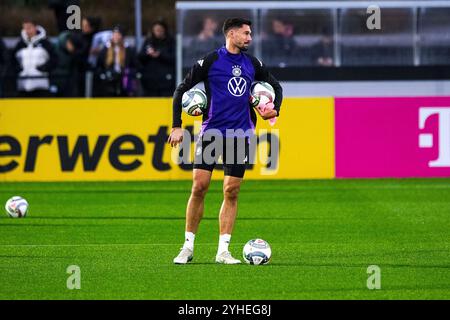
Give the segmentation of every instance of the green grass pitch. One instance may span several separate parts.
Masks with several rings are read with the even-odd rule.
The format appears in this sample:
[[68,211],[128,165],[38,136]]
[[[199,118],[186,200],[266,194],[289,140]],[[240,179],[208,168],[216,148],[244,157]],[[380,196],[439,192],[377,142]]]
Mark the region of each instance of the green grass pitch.
[[[5,202],[10,196],[21,195],[30,202],[29,216],[24,219],[12,219],[3,214],[0,218],[0,299],[267,299],[450,299],[450,179],[245,181],[241,189],[238,217],[230,247],[233,254],[240,258],[245,241],[259,236],[271,244],[273,252],[271,264],[264,266],[239,265],[235,266],[214,264],[218,238],[218,212],[222,201],[221,182],[213,182],[206,199],[205,215],[197,235],[194,262],[189,265],[173,265],[172,261],[184,239],[184,213],[191,182],[36,183],[0,183],[0,200]],[[67,290],[66,283],[69,274],[65,271],[69,265],[78,265],[81,271],[81,290]],[[375,264],[381,268],[381,290],[367,289],[367,267]]]

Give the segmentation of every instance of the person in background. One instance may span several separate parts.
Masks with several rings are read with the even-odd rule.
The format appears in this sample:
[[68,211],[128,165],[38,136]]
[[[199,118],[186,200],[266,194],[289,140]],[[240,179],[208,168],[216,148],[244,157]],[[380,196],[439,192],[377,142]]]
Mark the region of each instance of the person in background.
[[[89,57],[91,53],[92,43],[95,35],[99,30],[101,23],[101,19],[97,17],[84,17],[82,20],[81,29],[81,33],[73,33],[73,38],[78,45],[79,55],[79,59],[77,59],[77,67],[78,73],[77,78],[77,85],[78,89],[77,96],[80,97],[84,97],[86,93],[86,73],[94,68],[89,64]],[[102,48],[100,48],[96,54],[98,54]]]
[[6,66],[7,53],[7,49],[5,44],[2,38],[0,36],[0,75],[2,74],[1,72],[3,71],[5,66]]
[[334,66],[334,46],[333,37],[328,28],[324,28],[321,33],[322,35],[319,43],[315,44],[311,49],[312,61],[313,66],[329,67]]
[[112,36],[113,32],[112,30],[105,30],[95,33],[92,40],[88,58],[87,63],[87,67],[92,70],[96,71],[94,73],[94,77],[92,85],[92,94],[95,98],[103,95],[102,88],[102,81],[99,77],[98,66],[98,62],[99,56],[102,51],[110,41]]
[[113,33],[113,30],[101,30],[103,31],[98,31],[94,34],[91,42],[91,46],[89,52],[88,60],[88,64],[94,69],[97,65],[97,60],[99,57],[99,55],[105,47],[110,41],[112,37]]
[[83,49],[83,56],[87,63],[88,59],[91,49],[93,40],[95,35],[99,30],[101,26],[101,18],[97,17],[86,17],[82,19],[81,30],[81,34],[83,41],[85,45]]
[[279,19],[274,19],[272,22],[272,34],[263,43],[263,51],[266,52],[270,64],[282,68],[298,64],[298,46],[294,39],[294,26]]
[[59,35],[55,50],[58,57],[58,64],[53,73],[52,74],[52,84],[57,88],[56,97],[74,97],[78,96],[78,81],[79,65],[81,64],[82,54],[82,50],[83,48],[79,38],[76,34],[69,31],[65,31]]
[[150,36],[146,39],[138,56],[139,61],[141,65],[141,80],[144,96],[151,97],[167,97],[172,96],[175,88],[175,44],[174,40],[169,34],[167,24],[161,21],[157,21],[152,24],[150,32]]
[[112,37],[105,47],[100,53],[97,63],[97,68],[102,85],[102,96],[122,97],[135,95],[136,91],[135,78],[135,69],[136,65],[135,60],[135,53],[133,49],[125,45],[123,31],[119,26],[118,26],[113,29]]
[[46,32],[43,27],[37,25],[34,21],[27,19],[22,23],[21,39],[15,47],[12,53],[12,62],[14,66],[15,72],[18,78],[17,83],[17,88],[19,96],[24,97],[44,97],[50,95],[49,90],[50,86],[49,79],[49,73],[53,70],[57,63],[57,58],[55,54],[53,46],[46,38]]
[[7,49],[2,38],[0,36],[0,98],[3,97],[3,92],[4,90],[3,85],[5,82],[6,75],[7,57]]
[[194,62],[197,57],[222,45],[223,43],[222,36],[221,38],[218,22],[214,18],[210,17],[205,17],[203,20],[201,29],[192,41],[189,46],[188,52],[190,53],[190,58],[189,65]]

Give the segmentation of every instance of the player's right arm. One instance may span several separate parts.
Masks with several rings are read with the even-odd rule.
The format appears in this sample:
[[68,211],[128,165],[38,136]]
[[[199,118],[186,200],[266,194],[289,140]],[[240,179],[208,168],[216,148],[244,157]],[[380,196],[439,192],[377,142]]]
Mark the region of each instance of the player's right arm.
[[177,145],[182,142],[183,136],[183,131],[181,127],[182,123],[181,115],[182,113],[182,97],[184,93],[194,87],[198,83],[206,80],[208,76],[208,71],[209,67],[214,60],[214,54],[209,54],[204,58],[196,62],[196,63],[190,70],[184,79],[181,84],[179,84],[174,93],[173,100],[173,110],[172,129],[168,141],[172,147]]

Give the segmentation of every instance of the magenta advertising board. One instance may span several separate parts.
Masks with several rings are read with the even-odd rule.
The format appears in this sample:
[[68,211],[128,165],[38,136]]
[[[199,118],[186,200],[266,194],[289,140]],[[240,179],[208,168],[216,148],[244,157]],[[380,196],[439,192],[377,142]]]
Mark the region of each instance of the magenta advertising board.
[[370,178],[393,177],[450,177],[450,97],[408,97],[406,98],[335,98],[335,118],[336,178]]

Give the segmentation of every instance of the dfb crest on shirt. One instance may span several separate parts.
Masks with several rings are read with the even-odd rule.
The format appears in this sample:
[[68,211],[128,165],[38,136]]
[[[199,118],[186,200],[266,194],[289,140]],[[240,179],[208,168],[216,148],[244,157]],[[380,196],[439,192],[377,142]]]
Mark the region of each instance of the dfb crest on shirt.
[[235,65],[231,68],[233,68],[232,71],[233,76],[236,77],[240,77],[242,73],[241,68],[241,66],[237,65]]
[[247,88],[247,84],[246,80],[242,77],[234,77],[229,80],[228,85],[228,89],[230,93],[234,96],[239,97],[243,95],[245,93]]

